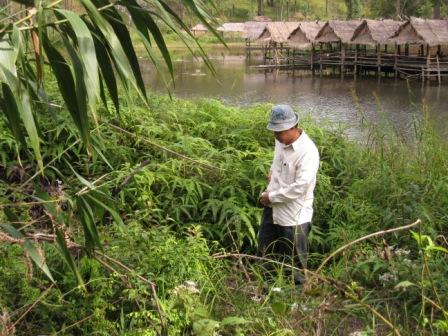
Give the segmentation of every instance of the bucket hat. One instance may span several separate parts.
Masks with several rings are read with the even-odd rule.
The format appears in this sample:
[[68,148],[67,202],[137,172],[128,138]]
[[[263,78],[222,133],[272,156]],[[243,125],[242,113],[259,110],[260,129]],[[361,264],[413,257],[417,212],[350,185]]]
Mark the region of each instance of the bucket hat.
[[277,105],[272,108],[271,113],[270,121],[267,127],[268,130],[276,132],[287,130],[295,126],[298,122],[298,116],[289,105],[281,104],[283,105]]

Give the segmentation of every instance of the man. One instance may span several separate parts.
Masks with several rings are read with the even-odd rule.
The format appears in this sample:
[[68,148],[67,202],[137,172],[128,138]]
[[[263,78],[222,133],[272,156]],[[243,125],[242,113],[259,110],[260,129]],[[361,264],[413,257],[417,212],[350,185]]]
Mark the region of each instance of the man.
[[[272,253],[279,255],[283,258],[290,258],[294,266],[302,269],[307,267],[308,239],[313,212],[313,193],[316,182],[316,177],[319,165],[319,154],[316,146],[304,131],[298,127],[298,116],[289,105],[277,105],[272,108],[270,121],[267,128],[275,133],[275,148],[273,162],[268,176],[269,184],[266,190],[260,196],[260,203],[264,206],[264,210],[258,237],[258,254],[262,256]],[[303,277],[297,272],[293,272],[295,284],[303,284]]]

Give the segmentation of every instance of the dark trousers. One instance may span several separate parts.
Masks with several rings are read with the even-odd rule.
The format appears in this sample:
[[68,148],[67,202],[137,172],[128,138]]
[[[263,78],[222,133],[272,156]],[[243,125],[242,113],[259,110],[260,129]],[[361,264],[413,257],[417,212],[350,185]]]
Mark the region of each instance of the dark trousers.
[[[266,206],[263,212],[260,229],[258,235],[258,256],[272,257],[283,262],[291,264],[296,267],[302,269],[307,267],[308,243],[308,237],[311,227],[311,223],[309,222],[294,226],[284,226],[273,224],[272,208]],[[298,271],[293,271],[294,281],[297,285],[303,283],[303,277]],[[270,272],[274,267],[265,264],[265,269]],[[286,271],[290,270],[288,267]]]

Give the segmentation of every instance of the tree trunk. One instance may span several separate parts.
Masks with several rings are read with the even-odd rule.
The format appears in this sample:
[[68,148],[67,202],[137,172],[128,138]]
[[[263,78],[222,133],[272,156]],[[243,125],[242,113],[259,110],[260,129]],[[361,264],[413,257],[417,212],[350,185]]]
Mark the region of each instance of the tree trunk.
[[440,19],[441,15],[441,1],[439,0],[435,0],[434,3],[433,14],[433,18],[436,19]]
[[258,0],[258,4],[257,15],[260,16],[264,14],[263,11],[263,0]]

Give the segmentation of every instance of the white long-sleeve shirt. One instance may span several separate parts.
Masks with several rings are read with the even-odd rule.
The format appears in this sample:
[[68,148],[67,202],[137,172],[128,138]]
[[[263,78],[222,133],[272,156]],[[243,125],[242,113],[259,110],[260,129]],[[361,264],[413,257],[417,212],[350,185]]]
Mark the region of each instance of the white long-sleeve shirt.
[[310,138],[302,131],[300,137],[291,144],[286,146],[278,141],[275,141],[274,159],[271,168],[271,179],[267,189],[273,212],[273,218],[274,224],[285,226],[299,225],[311,221],[313,213],[313,194],[316,183],[316,177],[319,165],[319,156],[318,149]]

